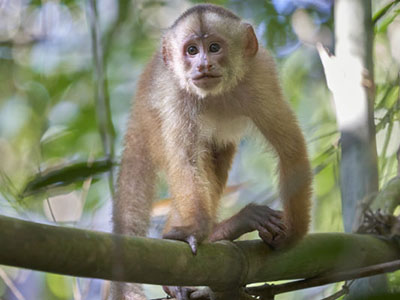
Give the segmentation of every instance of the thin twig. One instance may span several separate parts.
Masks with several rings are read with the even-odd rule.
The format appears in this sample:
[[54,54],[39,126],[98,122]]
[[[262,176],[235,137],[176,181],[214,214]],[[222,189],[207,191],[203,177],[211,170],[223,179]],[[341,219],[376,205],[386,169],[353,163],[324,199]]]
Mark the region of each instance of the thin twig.
[[321,299],[322,300],[335,300],[343,296],[348,294],[350,291],[351,286],[352,286],[355,281],[356,280],[352,280],[348,282],[346,281],[345,283],[340,290],[333,294],[325,298]]
[[[107,158],[113,161],[114,155],[114,148],[115,130],[112,121],[109,96],[107,79],[106,76],[102,45],[101,44],[101,37],[98,19],[96,0],[87,0],[87,16],[89,21],[92,43],[94,66],[95,89],[96,101],[97,120],[105,154]],[[111,168],[109,172],[109,186],[111,195],[114,196],[113,177],[113,168]]]
[[83,299],[78,282],[78,279],[75,277],[72,283],[73,299],[76,300],[81,300]]
[[338,131],[337,130],[333,130],[333,131],[323,134],[316,136],[318,137],[310,138],[312,139],[308,140],[308,143],[311,143],[327,137],[331,137],[333,135],[338,134]]
[[349,292],[347,288],[343,287],[342,289],[335,293],[327,297],[320,299],[323,300],[335,300],[345,295]]
[[125,21],[130,17],[132,9],[131,10],[132,1],[128,0],[119,0],[117,6],[118,4],[118,10],[117,15],[114,21],[107,33],[105,33],[103,40],[104,50],[103,61],[106,66],[108,59],[108,58],[111,52],[111,47],[116,36],[118,31]]
[[12,281],[6,273],[1,267],[0,270],[0,277],[8,287],[14,295],[18,300],[25,300],[25,298],[19,291]]
[[367,277],[375,275],[384,273],[393,272],[400,269],[400,260],[390,262],[376,265],[369,266],[364,268],[360,268],[348,271],[339,272],[332,274],[306,279],[300,280],[278,285],[265,285],[257,287],[252,287],[246,288],[247,292],[252,295],[262,296],[267,295],[275,295],[302,289],[314,287],[328,284],[352,279],[359,278]]
[[397,160],[398,164],[397,169],[397,176],[400,177],[400,146],[397,152]]
[[[399,176],[400,178],[400,145],[399,148],[397,152],[397,163],[398,161],[397,168],[397,176]],[[399,110],[400,106],[400,88],[399,91],[397,102],[396,105]],[[400,85],[400,73],[399,71],[398,75],[399,87]]]
[[335,300],[349,293],[349,288],[346,284],[344,285],[343,285],[341,289],[335,293],[329,296],[322,299],[320,300]]
[[50,198],[46,197],[46,201],[51,217],[53,222],[57,222],[55,217],[54,212],[49,199]]

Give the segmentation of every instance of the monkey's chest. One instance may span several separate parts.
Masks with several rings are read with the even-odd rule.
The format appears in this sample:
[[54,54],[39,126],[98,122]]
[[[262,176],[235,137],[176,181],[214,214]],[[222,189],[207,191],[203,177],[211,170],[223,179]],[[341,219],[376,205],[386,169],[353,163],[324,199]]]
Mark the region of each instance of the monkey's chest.
[[200,116],[200,138],[208,142],[213,142],[220,145],[231,143],[238,143],[248,129],[250,125],[250,121],[247,117],[241,116],[228,116],[221,114],[205,114]]

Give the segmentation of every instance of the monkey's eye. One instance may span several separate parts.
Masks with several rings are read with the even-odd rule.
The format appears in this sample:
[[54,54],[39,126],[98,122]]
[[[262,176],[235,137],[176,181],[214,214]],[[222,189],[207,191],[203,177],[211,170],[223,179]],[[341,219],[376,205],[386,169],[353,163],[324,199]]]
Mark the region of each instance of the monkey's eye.
[[215,53],[219,51],[221,47],[218,43],[212,43],[209,47],[209,51],[213,53]]
[[187,53],[190,55],[195,55],[199,52],[196,46],[189,46],[187,49]]

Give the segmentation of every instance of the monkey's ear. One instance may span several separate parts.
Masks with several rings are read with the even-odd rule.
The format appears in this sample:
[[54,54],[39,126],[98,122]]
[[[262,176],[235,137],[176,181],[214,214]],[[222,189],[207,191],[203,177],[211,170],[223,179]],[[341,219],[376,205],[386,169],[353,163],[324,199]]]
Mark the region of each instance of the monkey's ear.
[[252,57],[256,55],[258,51],[258,41],[253,28],[251,25],[246,23],[245,25],[246,27],[246,38],[245,51],[245,55],[249,57]]
[[168,66],[172,59],[170,50],[170,46],[168,42],[166,37],[164,35],[164,38],[162,40],[162,55],[164,63]]

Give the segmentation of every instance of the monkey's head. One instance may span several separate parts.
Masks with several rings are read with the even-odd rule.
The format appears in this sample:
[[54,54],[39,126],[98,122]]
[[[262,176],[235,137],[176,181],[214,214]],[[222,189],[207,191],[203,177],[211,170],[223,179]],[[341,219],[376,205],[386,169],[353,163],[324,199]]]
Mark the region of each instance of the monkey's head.
[[202,98],[208,95],[218,95],[230,90],[245,76],[249,66],[249,62],[256,54],[258,50],[258,42],[252,26],[244,22],[238,17],[229,11],[221,7],[212,5],[199,5],[193,7],[180,16],[164,35],[162,45],[163,60],[183,89]]

